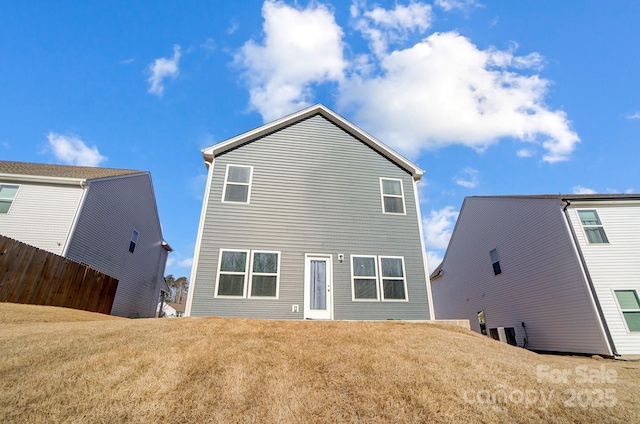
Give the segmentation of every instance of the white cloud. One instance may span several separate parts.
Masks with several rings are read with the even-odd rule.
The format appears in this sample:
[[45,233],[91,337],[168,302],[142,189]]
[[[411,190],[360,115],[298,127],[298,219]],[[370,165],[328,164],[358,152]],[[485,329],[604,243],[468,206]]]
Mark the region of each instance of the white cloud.
[[186,187],[191,197],[201,202],[203,201],[204,197],[204,193],[208,177],[208,174],[200,174],[194,177],[190,178]]
[[193,264],[193,258],[187,258],[179,261],[178,261],[177,265],[180,267],[191,267]]
[[434,4],[440,7],[447,12],[457,9],[462,11],[467,12],[474,8],[482,6],[477,0],[435,0]]
[[527,149],[521,149],[516,152],[517,156],[521,158],[526,158],[534,156],[535,152],[533,150]]
[[343,30],[336,24],[333,13],[326,6],[312,1],[307,8],[286,5],[282,2],[267,0],[262,7],[264,39],[263,44],[258,44],[252,40],[245,43],[235,58],[235,63],[246,69],[245,76],[250,91],[250,105],[261,114],[265,122],[279,118],[309,105],[313,98],[311,85],[341,80],[347,63],[343,57]]
[[208,53],[213,53],[217,48],[216,44],[214,40],[215,39],[208,37],[204,43],[199,46]]
[[627,116],[627,119],[640,119],[640,111],[639,111]]
[[173,256],[169,256],[167,259],[166,263],[166,267],[172,266],[175,262],[175,258]]
[[226,32],[230,35],[234,33],[239,29],[239,25],[237,21],[234,19],[231,23],[229,27]]
[[175,79],[179,73],[179,61],[181,54],[181,49],[179,45],[174,45],[174,53],[172,59],[162,58],[156,59],[153,63],[149,65],[148,69],[151,74],[148,80],[150,86],[148,90],[149,93],[161,97],[164,92],[163,80],[166,78],[170,78]]
[[131,58],[127,59],[119,61],[119,64],[126,65],[134,62],[135,60],[135,58]]
[[423,218],[423,228],[425,235],[425,243],[428,251],[447,248],[459,212],[455,210],[453,206],[447,206],[440,210],[431,210],[429,216]]
[[1,144],[4,148],[8,149],[10,148],[10,144],[7,142],[2,142]]
[[351,7],[351,15],[355,20],[355,28],[359,30],[368,41],[375,55],[380,56],[386,54],[389,45],[393,43],[406,40],[411,32],[423,33],[430,27],[433,19],[432,9],[430,5],[412,1],[406,6],[396,4],[395,8],[388,10],[377,6],[370,10],[364,10],[365,2],[361,0],[360,4],[355,1]]
[[478,185],[479,181],[478,177],[479,171],[469,167],[465,167],[461,172],[460,175],[454,177],[454,181],[459,185],[468,188],[474,188]]
[[47,136],[50,150],[56,159],[70,165],[95,167],[100,165],[100,163],[108,159],[101,155],[96,146],[88,147],[78,136],[72,135],[64,136],[50,131]]
[[[415,159],[424,151],[455,145],[462,145],[481,151],[506,139],[515,139],[528,144],[516,152],[519,157],[530,157],[540,150],[543,160],[551,163],[568,160],[580,140],[564,111],[552,109],[544,102],[551,82],[536,74],[545,61],[539,53],[517,56],[517,43],[504,51],[492,47],[482,50],[457,32],[435,33],[406,48],[399,45],[408,43],[410,35],[422,36],[431,24],[434,15],[430,5],[416,1],[386,9],[376,6],[368,10],[364,2],[357,0],[351,6],[352,21],[369,45],[368,53],[353,52],[348,62],[344,57],[343,29],[335,23],[333,11],[323,4],[312,2],[306,7],[288,5],[280,1],[266,0],[262,8],[264,38],[259,42],[248,40],[236,55],[235,63],[243,69],[250,96],[250,108],[257,110],[267,122],[308,106],[313,99],[315,84],[337,83],[336,104],[339,111],[401,153]],[[476,1],[438,1],[439,6],[449,10],[480,5]]]
[[520,75],[509,68],[539,67],[541,58],[537,53],[518,58],[511,50],[503,51],[492,48],[481,51],[466,38],[454,32],[433,34],[411,47],[403,50],[395,50],[380,59],[381,74],[373,77],[357,74],[342,84],[338,104],[342,110],[352,110],[358,123],[394,148],[411,157],[416,157],[424,150],[459,144],[481,151],[505,138],[513,138],[542,146],[546,151],[543,160],[550,162],[567,160],[579,139],[563,111],[551,111],[543,100],[550,82],[535,75]]
[[429,274],[433,273],[434,270],[439,266],[443,259],[443,254],[442,256],[441,252],[427,251],[427,260],[428,270]]
[[586,187],[580,186],[582,185],[577,185],[572,188],[573,192],[573,194],[594,194],[598,193],[594,190]]

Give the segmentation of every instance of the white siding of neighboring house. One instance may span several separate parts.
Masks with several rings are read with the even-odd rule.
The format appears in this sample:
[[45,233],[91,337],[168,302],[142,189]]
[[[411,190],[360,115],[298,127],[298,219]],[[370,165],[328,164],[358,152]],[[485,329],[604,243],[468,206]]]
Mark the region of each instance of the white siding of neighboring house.
[[6,184],[19,185],[20,187],[7,214],[0,214],[0,234],[53,253],[61,255],[63,251],[77,210],[81,201],[83,190],[80,186],[43,184],[30,182],[24,183],[6,182]]
[[[478,311],[484,310],[487,328],[514,327],[519,347],[523,345],[525,333],[520,323],[525,322],[528,336],[528,348],[535,350],[611,354],[575,248],[559,199],[495,198],[469,197],[465,200],[442,266],[443,275],[431,283],[437,319],[469,319],[473,330],[479,332]],[[497,249],[503,274],[494,275],[489,253],[493,248]]]
[[[568,211],[581,250],[585,260],[591,277],[610,332],[617,350],[619,354],[640,354],[640,332],[629,333],[615,297],[614,290],[640,290],[640,203],[618,201],[614,202],[580,203],[574,201]],[[578,209],[596,209],[609,241],[607,244],[589,244],[577,213]]]
[[[163,240],[150,175],[146,173],[90,181],[85,201],[66,256],[72,259],[90,264],[95,268],[118,279],[119,281],[111,314],[126,317],[155,317],[160,291],[164,286],[161,276],[164,270],[167,254],[162,245]],[[138,231],[139,237],[134,253],[128,252],[133,230]]]

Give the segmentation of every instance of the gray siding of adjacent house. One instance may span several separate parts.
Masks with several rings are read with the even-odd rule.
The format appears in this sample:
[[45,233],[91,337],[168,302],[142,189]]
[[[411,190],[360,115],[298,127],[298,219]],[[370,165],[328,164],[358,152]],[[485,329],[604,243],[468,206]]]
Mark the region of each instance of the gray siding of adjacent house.
[[[614,290],[633,290],[640,291],[640,205],[636,202],[621,201],[613,202],[600,202],[582,203],[572,202],[572,207],[568,209],[569,215],[581,250],[587,264],[592,281],[608,327],[613,339],[617,352],[622,355],[627,354],[640,354],[640,332],[629,332],[625,322],[624,317],[615,297]],[[577,213],[578,209],[596,209],[609,241],[607,244],[589,244]]]
[[[126,317],[151,317],[155,315],[162,281],[159,277],[165,268],[166,252],[162,245],[162,235],[150,176],[146,173],[131,175],[90,181],[87,194],[74,232],[72,236],[66,256],[72,259],[89,264],[94,268],[117,278],[119,282],[111,314]],[[134,253],[128,252],[133,230],[138,231],[139,237]]]
[[82,197],[83,191],[79,184],[77,186],[33,183],[25,183],[5,182],[11,185],[19,185],[19,189],[7,214],[0,214],[0,234],[53,253],[61,255],[64,249],[77,210]]
[[[303,290],[305,253],[331,254],[333,258],[333,301],[334,319],[429,319],[426,285],[412,178],[410,174],[324,118],[318,115],[227,152],[215,158],[210,191],[193,288],[191,316],[214,315],[290,319],[303,319]],[[243,299],[213,298],[220,249],[268,250],[282,252],[279,299]],[[352,301],[350,256],[354,254],[404,256],[408,290],[408,302],[372,302]],[[221,203],[226,164],[254,166],[250,204]],[[382,213],[379,177],[402,179],[405,196],[406,215],[386,215]],[[300,312],[292,313],[292,305],[300,305]],[[337,254],[346,255],[343,264],[338,261]]]
[[[473,330],[480,332],[477,313],[484,310],[487,328],[502,327],[515,327],[519,347],[523,345],[525,333],[520,323],[525,322],[528,336],[528,348],[535,350],[611,354],[574,245],[559,199],[480,198],[468,197],[465,201],[442,266],[443,275],[431,283],[437,319],[469,319]],[[502,274],[494,275],[490,254],[493,248],[498,250]]]

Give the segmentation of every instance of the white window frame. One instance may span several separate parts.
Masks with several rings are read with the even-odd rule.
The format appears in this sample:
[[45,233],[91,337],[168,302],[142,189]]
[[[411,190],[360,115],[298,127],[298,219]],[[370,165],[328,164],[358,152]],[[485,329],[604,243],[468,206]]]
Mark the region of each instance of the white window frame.
[[[214,298],[243,299],[251,299],[274,300],[279,299],[279,294],[281,267],[281,251],[257,250],[231,249],[221,248],[219,253]],[[222,256],[224,252],[235,252],[246,253],[245,267],[243,272],[224,271],[224,275],[243,275],[243,295],[222,295],[218,294],[221,272]],[[254,275],[276,276],[276,292],[275,296],[251,296],[252,281]],[[262,253],[277,254],[277,273],[262,273],[254,272],[253,267],[255,253]]]
[[[405,265],[404,256],[390,256],[386,255],[384,256],[380,255],[378,259],[379,261],[379,272],[380,290],[381,300],[389,302],[404,302],[408,301],[407,280]],[[383,277],[382,260],[386,258],[391,259],[401,259],[403,277],[402,278],[404,289],[404,299],[386,299],[384,296],[384,290],[383,279],[389,279],[398,280],[401,278],[395,277]]]
[[[406,215],[406,205],[404,192],[403,181],[402,179],[394,178],[380,177],[379,180],[380,188],[381,202],[382,210],[383,214],[398,215]],[[385,197],[402,198],[403,211],[402,213],[394,212],[386,212],[385,205],[384,201]],[[384,194],[383,185],[383,180],[396,181],[400,182],[401,191],[401,195],[396,195]]]
[[[250,261],[250,270],[248,282],[247,286],[247,298],[252,299],[279,299],[280,268],[281,256],[281,252],[279,251],[251,250]],[[275,296],[251,296],[252,289],[253,275],[261,276],[274,276],[274,273],[262,273],[254,272],[253,268],[254,264],[254,255],[258,253],[277,254],[277,272],[275,273],[276,281],[276,285]]]
[[[351,277],[352,301],[359,302],[409,302],[407,284],[407,279],[404,256],[377,255],[355,254],[351,254]],[[354,267],[353,263],[355,257],[374,258],[376,271],[376,289],[377,299],[363,299],[355,297],[355,279],[358,277],[354,275]],[[389,280],[402,280],[404,288],[404,299],[386,299],[384,296],[384,279]],[[382,277],[382,259],[401,259],[403,277]]]
[[[221,199],[222,203],[241,204],[250,204],[251,193],[253,173],[253,166],[245,165],[231,164],[227,164],[225,175],[224,185]],[[247,194],[247,198],[246,202],[234,201],[229,200],[225,200],[226,196],[227,187],[229,184],[234,185],[240,185],[248,187]],[[229,173],[230,167],[250,168],[249,177],[249,183],[229,182],[228,179]]]
[[640,312],[640,309],[623,309],[620,304],[617,296],[615,291],[634,291],[639,300],[640,298],[640,293],[637,289],[631,288],[621,288],[617,289],[612,289],[613,296],[615,300],[620,313],[621,318],[625,326],[625,328],[628,334],[640,334],[640,332],[636,331],[631,331],[626,320],[624,316],[624,312]]
[[[597,209],[593,208],[581,208],[576,210],[577,216],[584,233],[585,239],[588,245],[594,245],[592,246],[603,245],[609,245],[610,241],[599,213]],[[601,228],[605,238],[606,238],[606,242],[590,242],[586,229],[590,228]],[[591,225],[587,225],[583,224],[582,219],[580,216],[580,211],[593,211],[595,214],[600,224]]]
[[[9,207],[6,213],[0,213],[0,215],[6,215],[10,213],[13,206],[15,200],[20,190],[21,186],[22,185],[14,184],[0,183],[0,187],[4,186],[13,187],[17,187],[16,191],[14,195],[10,200],[10,203]],[[3,198],[4,199],[2,200],[9,201],[9,199],[7,198]]]
[[[376,255],[361,255],[358,254],[354,255],[350,255],[351,269],[352,301],[363,302],[380,302],[380,290],[378,264],[378,259]],[[360,298],[355,298],[355,279],[371,279],[375,281],[376,291],[376,299]],[[374,258],[375,277],[369,277],[355,276],[354,269],[354,258]]]
[[[229,249],[221,248],[219,254],[216,278],[216,282],[214,294],[214,298],[220,298],[239,299],[246,298],[247,288],[247,279],[249,272],[249,266],[248,262],[251,256],[250,250],[234,249]],[[243,288],[243,293],[241,296],[227,295],[219,295],[218,292],[220,281],[221,271],[222,257],[224,252],[241,252],[246,253],[245,268],[244,272],[235,272],[225,271],[224,274],[227,275],[244,275]]]

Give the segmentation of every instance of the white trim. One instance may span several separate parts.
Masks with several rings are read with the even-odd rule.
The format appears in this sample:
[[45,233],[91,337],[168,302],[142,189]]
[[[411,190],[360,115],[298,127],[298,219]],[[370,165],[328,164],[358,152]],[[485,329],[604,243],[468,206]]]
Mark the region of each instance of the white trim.
[[432,294],[430,276],[424,238],[424,233],[421,214],[419,198],[418,191],[418,182],[414,180],[413,184],[414,192],[414,198],[416,209],[418,223],[419,229],[424,271],[427,291],[429,310],[430,314],[429,315],[429,320],[435,320],[435,313]]
[[208,176],[206,185],[198,230],[194,252],[193,263],[190,276],[190,280],[186,306],[185,309],[185,316],[189,317],[191,315],[191,311],[195,289],[197,270],[202,242],[204,227],[210,196],[214,164],[214,160],[209,161],[204,161],[208,169]]
[[[370,255],[350,254],[351,276],[352,301],[361,302],[378,302],[381,300],[380,291],[380,287],[378,279],[379,274],[378,265],[378,259],[376,255]],[[355,298],[355,281],[356,277],[354,274],[354,258],[372,258],[374,261],[375,276],[371,277],[366,277],[358,276],[358,279],[373,279],[376,287],[376,298]]]
[[[409,300],[408,296],[407,281],[404,256],[378,255],[365,255],[353,254],[350,259],[351,265],[351,279],[352,301],[361,302],[408,302]],[[375,262],[375,269],[376,275],[375,279],[376,287],[376,299],[361,299],[355,297],[355,289],[354,282],[355,278],[353,270],[353,258],[357,257],[373,258]],[[384,294],[384,280],[402,280],[404,289],[404,299],[385,299]],[[401,259],[403,277],[390,277],[384,278],[382,274],[382,259]]]
[[[574,237],[575,234],[573,224],[568,215],[565,215],[561,208],[560,211],[561,217],[567,231],[571,243],[574,249],[575,257],[581,272],[583,285],[590,300],[590,305],[595,318],[598,324],[599,332],[609,355],[612,356],[615,348],[613,340],[610,340],[607,334],[608,324],[605,322],[606,318],[603,318],[600,313],[598,307],[600,305],[599,301],[594,295],[594,293],[591,289],[587,275],[587,271],[581,257],[581,252],[577,237]],[[571,209],[567,209],[568,213]],[[604,328],[606,324],[607,329]]]
[[0,179],[4,181],[18,182],[31,183],[40,183],[53,184],[66,185],[81,186],[86,183],[86,179],[82,178],[53,177],[33,175],[15,174],[6,174],[2,173],[4,174],[0,174]]
[[[12,199],[8,209],[6,213],[0,215],[7,215],[10,213],[16,198],[21,188],[21,184],[11,183],[6,183],[2,182],[4,183],[0,183],[0,188],[3,186],[8,186],[17,187],[16,191]],[[8,200],[8,197],[7,199],[4,200]]]
[[612,288],[611,290],[617,306],[621,318],[624,323],[627,334],[631,334],[635,335],[640,334],[640,332],[636,331],[631,331],[626,320],[624,316],[624,312],[640,312],[640,308],[636,309],[622,309],[616,294],[615,291],[631,291],[635,292],[637,299],[640,299],[640,293],[638,290],[631,288],[626,288],[616,289]]
[[281,129],[294,123],[301,121],[314,115],[319,114],[366,144],[390,160],[409,172],[412,176],[414,180],[419,180],[424,173],[423,170],[364,131],[321,104],[317,104],[274,121],[202,150],[204,159],[210,161],[217,155],[252,140]]
[[[247,165],[227,164],[225,174],[221,203],[244,204],[250,204],[251,191],[253,171],[253,166]],[[247,198],[246,202],[237,201],[225,200],[227,188],[228,184],[234,185],[247,186]],[[229,171],[230,167],[245,168],[249,168],[249,183],[233,182],[229,182],[228,179]]]
[[[404,256],[398,256],[378,255],[379,265],[379,270],[380,292],[381,302],[408,302],[407,278],[406,274]],[[403,277],[402,278],[404,289],[404,299],[385,299],[384,294],[384,280],[400,280],[400,277],[384,277],[383,274],[382,263],[382,259],[400,259],[401,261]]]
[[71,240],[74,234],[76,229],[82,212],[84,208],[85,202],[88,194],[89,186],[87,185],[83,185],[82,188],[83,191],[79,202],[70,228],[66,238],[65,243],[63,247],[61,256],[66,257],[69,249]]
[[[379,177],[380,188],[380,192],[382,209],[383,214],[396,215],[406,215],[406,210],[405,197],[403,183],[402,179],[395,178]],[[403,211],[402,213],[394,212],[386,212],[384,200],[385,197],[399,198],[399,196],[402,200]],[[383,188],[383,180],[394,181],[400,181],[401,195],[385,194]]]
[[[281,270],[280,266],[281,258],[281,252],[279,251],[251,250],[250,267],[248,282],[247,294],[246,298],[251,299],[258,299],[275,300],[279,299],[279,287]],[[253,269],[254,265],[254,257],[255,253],[277,254],[277,271],[275,275],[276,277],[276,285],[275,296],[251,296],[252,284],[252,280],[254,275],[263,276],[273,276],[273,273],[255,273]]]
[[[216,276],[216,282],[214,290],[214,298],[222,298],[241,299],[247,297],[247,280],[249,273],[249,262],[251,254],[250,250],[236,249],[230,249],[220,248],[219,253],[218,262]],[[244,275],[243,287],[243,291],[242,295],[219,295],[218,293],[220,276],[221,276],[221,267],[222,257],[225,252],[235,252],[246,253],[245,263],[245,267],[243,272],[227,271],[224,272],[225,275]]]
[[328,319],[326,318],[319,318],[310,316],[310,297],[308,291],[310,284],[310,275],[309,273],[310,269],[309,265],[311,260],[317,259],[320,260],[325,260],[327,264],[326,274],[327,280],[326,282],[327,286],[327,297],[326,301],[328,310],[329,320],[334,320],[333,295],[333,256],[330,254],[318,254],[306,253],[304,260],[304,286],[303,309],[303,319]]

